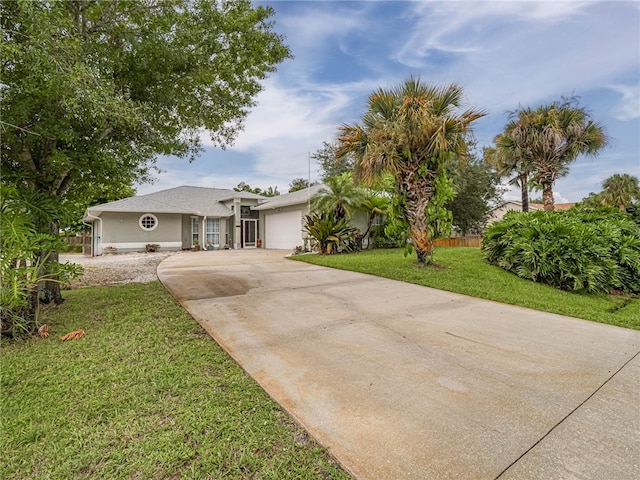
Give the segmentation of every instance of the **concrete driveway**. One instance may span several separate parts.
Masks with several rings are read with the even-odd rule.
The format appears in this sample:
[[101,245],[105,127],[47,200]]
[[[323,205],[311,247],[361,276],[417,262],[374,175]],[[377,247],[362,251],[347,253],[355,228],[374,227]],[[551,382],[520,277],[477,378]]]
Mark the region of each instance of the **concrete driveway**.
[[324,268],[284,259],[285,251],[239,250],[191,253],[167,258],[158,266],[158,276],[172,294],[265,390],[311,433],[357,479],[605,479],[640,479],[640,332],[482,300],[366,275]]

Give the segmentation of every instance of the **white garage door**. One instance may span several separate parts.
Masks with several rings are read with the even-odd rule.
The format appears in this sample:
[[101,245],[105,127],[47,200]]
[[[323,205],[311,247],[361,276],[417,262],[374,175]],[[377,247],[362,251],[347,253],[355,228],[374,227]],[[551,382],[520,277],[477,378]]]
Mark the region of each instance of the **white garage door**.
[[265,248],[280,249],[287,249],[291,250],[299,245],[303,245],[302,234],[302,210],[296,210],[290,212],[276,213],[265,215]]

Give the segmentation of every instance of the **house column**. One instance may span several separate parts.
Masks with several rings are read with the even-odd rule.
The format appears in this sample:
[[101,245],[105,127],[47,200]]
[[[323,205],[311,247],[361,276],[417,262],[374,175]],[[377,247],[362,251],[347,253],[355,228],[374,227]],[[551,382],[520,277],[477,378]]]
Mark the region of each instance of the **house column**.
[[242,236],[241,209],[241,199],[235,197],[233,206],[234,214],[234,249],[239,249],[242,245],[241,240]]
[[202,235],[201,248],[203,251],[206,250],[206,230],[207,216],[203,216],[202,229]]

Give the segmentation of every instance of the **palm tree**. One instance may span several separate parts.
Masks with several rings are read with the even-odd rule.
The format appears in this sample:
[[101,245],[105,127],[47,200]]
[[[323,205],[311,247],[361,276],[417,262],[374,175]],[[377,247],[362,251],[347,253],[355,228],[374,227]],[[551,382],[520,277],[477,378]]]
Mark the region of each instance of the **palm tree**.
[[521,157],[533,167],[533,180],[541,185],[545,210],[554,210],[553,187],[556,179],[568,173],[568,166],[581,154],[594,155],[608,143],[602,127],[594,122],[586,110],[577,106],[574,99],[570,99],[541,106],[535,109],[523,108],[511,113],[515,118],[507,127],[509,140],[504,147],[514,156]]
[[494,140],[495,147],[485,149],[484,154],[485,161],[494,168],[496,173],[499,178],[511,177],[515,172],[515,175],[507,182],[511,185],[519,186],[521,190],[521,194],[522,212],[529,212],[529,197],[530,181],[533,171],[533,167],[530,160],[520,148],[515,144],[511,134],[517,122],[512,121],[507,124],[504,132],[496,136]]
[[627,205],[631,203],[635,200],[640,200],[640,190],[639,181],[637,177],[627,174],[615,174],[603,181],[603,190],[599,196],[603,205],[612,206],[616,206],[624,211]]
[[455,85],[441,87],[428,85],[412,77],[398,87],[387,90],[381,88],[369,95],[368,109],[362,119],[362,124],[344,125],[340,128],[338,155],[354,154],[356,175],[367,183],[372,183],[387,171],[395,178],[395,192],[401,212],[409,226],[409,232],[420,263],[425,263],[432,253],[434,239],[426,212],[434,194],[436,179],[444,174],[445,165],[452,156],[457,155],[464,158],[467,152],[466,133],[470,131],[470,123],[484,116],[483,112],[470,109],[458,114],[454,111],[461,106],[463,93],[461,88]]
[[356,186],[350,173],[345,173],[335,177],[330,177],[325,180],[325,187],[319,190],[311,199],[311,207],[315,211],[332,214],[336,220],[347,219],[351,219],[356,211],[360,210],[365,199],[364,192]]

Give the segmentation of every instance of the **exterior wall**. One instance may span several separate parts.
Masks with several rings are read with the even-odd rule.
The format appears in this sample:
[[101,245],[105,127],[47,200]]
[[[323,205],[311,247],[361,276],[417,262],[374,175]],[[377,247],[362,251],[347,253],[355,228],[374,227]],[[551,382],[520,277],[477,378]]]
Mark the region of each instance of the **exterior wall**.
[[181,238],[182,226],[181,214],[154,214],[158,220],[158,226],[152,231],[143,230],[138,223],[142,213],[127,213],[105,212],[101,216],[101,246],[103,251],[109,247],[114,247],[117,252],[145,251],[146,244],[159,244],[161,250],[179,250],[183,247]]
[[[494,222],[502,219],[507,212],[512,210],[522,212],[522,204],[519,202],[508,202],[503,205],[493,210],[487,222],[487,226],[488,225]],[[532,211],[540,209],[529,203],[529,210]]]

